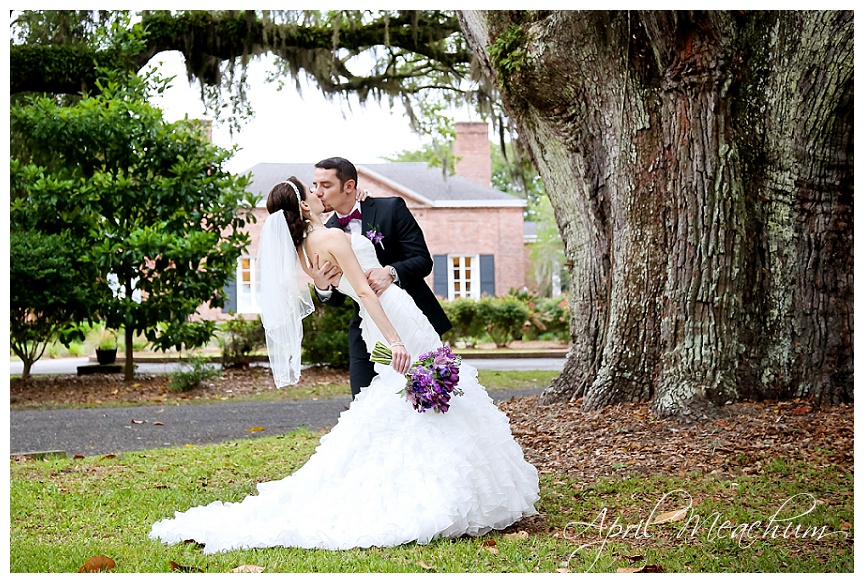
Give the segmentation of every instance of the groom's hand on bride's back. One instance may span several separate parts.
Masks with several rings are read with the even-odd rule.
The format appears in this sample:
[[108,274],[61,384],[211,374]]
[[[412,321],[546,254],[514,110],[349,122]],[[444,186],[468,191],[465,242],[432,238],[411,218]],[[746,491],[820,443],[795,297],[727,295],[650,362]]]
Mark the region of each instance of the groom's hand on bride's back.
[[318,253],[315,253],[312,259],[310,274],[312,277],[315,287],[321,290],[328,290],[333,286],[338,285],[342,272],[338,266],[332,264],[328,261],[322,262]]
[[366,276],[371,289],[379,296],[392,284],[394,280],[389,270],[385,268],[372,268],[367,271]]

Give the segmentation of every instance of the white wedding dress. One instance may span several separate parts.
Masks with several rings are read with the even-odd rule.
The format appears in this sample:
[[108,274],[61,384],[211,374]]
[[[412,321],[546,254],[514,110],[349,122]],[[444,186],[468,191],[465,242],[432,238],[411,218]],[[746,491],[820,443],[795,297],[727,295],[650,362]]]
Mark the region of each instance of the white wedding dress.
[[[510,431],[508,418],[499,411],[477,379],[476,369],[462,362],[459,385],[465,394],[452,396],[447,413],[417,412],[398,392],[405,386],[405,378],[388,366],[375,364],[378,375],[354,400],[305,465],[284,479],[258,484],[258,492],[237,503],[216,502],[175,513],[175,518],[158,521],[149,536],[169,544],[192,539],[204,545],[204,553],[259,547],[288,547],[334,549],[394,546],[415,541],[421,545],[439,537],[477,536],[494,529],[503,529],[526,516],[534,514],[539,491],[537,470],[527,462]],[[405,291],[393,285],[379,297],[383,306],[414,359],[442,344],[433,328]],[[352,236],[352,245],[364,270],[380,266],[371,241],[359,234]],[[384,339],[369,317],[363,319],[363,335],[368,347]],[[337,289],[356,299],[356,295],[344,276]]]

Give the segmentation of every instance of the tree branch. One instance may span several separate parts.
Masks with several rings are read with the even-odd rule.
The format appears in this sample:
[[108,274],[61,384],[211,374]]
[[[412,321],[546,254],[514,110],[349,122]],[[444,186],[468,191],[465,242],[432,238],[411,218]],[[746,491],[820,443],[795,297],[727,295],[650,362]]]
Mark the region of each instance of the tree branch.
[[[143,46],[134,51],[101,50],[91,45],[13,45],[10,50],[10,93],[37,92],[58,94],[94,91],[97,66],[136,71],[161,52],[177,50],[185,56],[189,73],[208,85],[219,85],[221,81],[221,64],[239,59],[243,64],[249,57],[271,53],[289,62],[290,70],[295,74],[302,70],[320,82],[325,74],[332,75],[334,70],[322,71],[324,53],[331,58],[340,49],[356,54],[378,47],[397,49],[396,53],[422,58],[451,73],[469,62],[471,55],[462,38],[456,15],[434,11],[400,11],[393,14],[381,14],[367,23],[327,21],[321,24],[276,23],[266,15],[250,11],[188,11],[173,15],[166,11],[143,12],[138,27],[146,32]],[[373,75],[368,77],[367,86],[382,78]],[[334,33],[338,33],[338,47],[333,47]],[[296,22],[300,15],[292,14]]]

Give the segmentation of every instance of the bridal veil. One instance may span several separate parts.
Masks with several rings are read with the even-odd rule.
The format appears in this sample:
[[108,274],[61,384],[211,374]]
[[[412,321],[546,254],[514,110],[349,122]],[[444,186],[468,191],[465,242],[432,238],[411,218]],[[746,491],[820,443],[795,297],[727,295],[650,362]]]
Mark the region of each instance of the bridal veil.
[[262,322],[265,329],[267,348],[276,387],[296,384],[300,379],[301,353],[301,343],[303,336],[302,320],[314,310],[309,288],[300,264],[300,260],[285,219],[283,212],[275,212],[268,217],[263,228],[259,245],[258,262],[260,288],[259,301]]

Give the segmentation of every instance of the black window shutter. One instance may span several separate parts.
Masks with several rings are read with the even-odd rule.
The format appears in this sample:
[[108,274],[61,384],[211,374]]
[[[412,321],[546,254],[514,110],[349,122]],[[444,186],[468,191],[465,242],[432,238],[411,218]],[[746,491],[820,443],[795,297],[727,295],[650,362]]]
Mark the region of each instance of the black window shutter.
[[227,296],[227,297],[223,311],[233,314],[237,312],[237,293],[236,291],[237,287],[235,279],[230,278],[223,289]]
[[447,255],[435,255],[433,258],[433,282],[435,295],[444,298],[448,298],[448,260]]
[[481,295],[495,296],[495,278],[494,255],[480,255],[480,289]]

